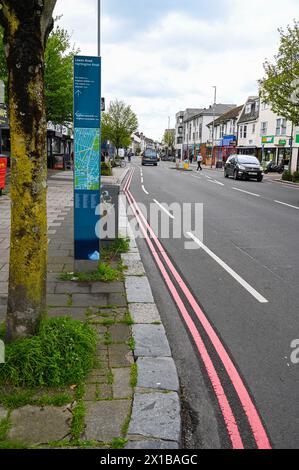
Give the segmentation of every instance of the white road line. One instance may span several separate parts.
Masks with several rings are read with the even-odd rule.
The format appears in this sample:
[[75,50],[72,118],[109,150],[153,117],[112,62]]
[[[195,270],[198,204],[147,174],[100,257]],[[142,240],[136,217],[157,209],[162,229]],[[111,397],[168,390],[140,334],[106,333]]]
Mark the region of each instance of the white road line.
[[176,218],[165,209],[162,204],[161,204],[156,200],[154,198],[154,202],[167,214],[170,218],[174,220]]
[[299,210],[299,207],[297,206],[292,205],[279,201],[276,200],[275,203],[289,207],[294,209]]
[[243,287],[260,303],[268,303],[268,300],[265,298],[258,292],[240,276],[222,260],[197,238],[192,233],[188,232],[187,236],[193,239],[196,244],[197,244],[225,270],[229,274]]
[[258,194],[254,193],[243,190],[242,190],[238,188],[233,187],[232,189],[246,194],[257,197],[262,197]]
[[144,185],[142,185],[142,189],[145,194],[148,195],[149,195],[149,192],[145,189]]
[[224,184],[220,182],[216,181],[218,180],[213,180],[209,179],[209,182],[215,184],[219,185],[224,186]]
[[200,176],[192,175],[190,176],[197,179],[201,179],[201,177]]

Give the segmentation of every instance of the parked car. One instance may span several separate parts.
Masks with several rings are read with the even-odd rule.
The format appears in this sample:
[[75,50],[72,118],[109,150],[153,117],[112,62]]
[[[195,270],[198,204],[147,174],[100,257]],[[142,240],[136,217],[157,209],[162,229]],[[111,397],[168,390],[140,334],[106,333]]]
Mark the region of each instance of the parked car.
[[227,178],[231,176],[236,180],[240,178],[248,180],[251,179],[255,179],[259,182],[263,182],[263,169],[259,161],[256,157],[247,155],[242,155],[236,154],[229,157],[225,165],[224,172],[224,176]]
[[152,165],[157,166],[158,164],[158,155],[155,149],[147,149],[143,152],[142,157],[142,166],[149,164]]

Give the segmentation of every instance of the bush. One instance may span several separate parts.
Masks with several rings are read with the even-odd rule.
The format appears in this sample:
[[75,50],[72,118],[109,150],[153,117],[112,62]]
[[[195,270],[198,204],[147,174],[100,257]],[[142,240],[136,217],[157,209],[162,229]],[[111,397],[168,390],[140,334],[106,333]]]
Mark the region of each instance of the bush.
[[112,171],[111,164],[109,163],[103,163],[105,162],[101,163],[101,175],[104,176],[112,176]]
[[282,180],[287,181],[292,181],[292,173],[290,171],[286,170],[286,172],[285,170],[282,176]]
[[86,323],[79,322],[66,317],[43,320],[39,332],[36,336],[16,341],[6,345],[6,363],[0,367],[0,384],[8,384],[16,386],[41,387],[39,386],[57,387],[81,383],[93,367],[97,340],[95,331]]
[[297,182],[299,179],[299,171],[295,171],[293,174],[292,178],[294,182]]

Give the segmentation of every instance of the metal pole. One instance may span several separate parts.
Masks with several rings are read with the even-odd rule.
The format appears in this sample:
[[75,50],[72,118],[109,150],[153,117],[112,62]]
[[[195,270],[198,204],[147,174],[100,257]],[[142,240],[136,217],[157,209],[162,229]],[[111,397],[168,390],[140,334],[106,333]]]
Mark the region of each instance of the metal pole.
[[101,57],[101,0],[98,0],[98,5],[97,9],[98,17],[98,36],[97,40],[98,44],[98,56]]
[[213,167],[213,163],[214,145],[214,138],[215,120],[216,107],[217,95],[217,87],[215,86],[213,86],[214,90],[215,90],[214,97],[213,115],[213,119],[212,136],[212,149],[211,164],[211,168]]

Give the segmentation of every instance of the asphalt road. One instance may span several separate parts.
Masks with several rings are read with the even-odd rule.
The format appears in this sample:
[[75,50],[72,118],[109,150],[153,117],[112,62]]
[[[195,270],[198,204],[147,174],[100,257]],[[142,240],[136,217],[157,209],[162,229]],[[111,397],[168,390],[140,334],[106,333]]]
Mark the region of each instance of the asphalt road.
[[[136,169],[130,190],[137,202],[145,205],[149,209],[151,204],[189,203],[204,203],[203,227],[204,231],[203,248],[187,250],[184,243],[191,238],[161,238],[162,244],[221,339],[248,389],[274,448],[299,448],[299,366],[291,363],[291,342],[299,336],[298,312],[299,274],[299,252],[298,248],[299,218],[299,189],[282,185],[266,177],[263,183],[240,181],[225,179],[221,171],[181,172],[171,169],[174,164],[162,163],[157,167],[142,167],[143,177],[140,173],[141,165],[132,162]],[[139,240],[143,260],[153,288],[154,297],[159,306],[181,380],[185,422],[184,437],[185,446],[192,448],[230,448],[231,444],[224,420],[201,358],[173,300],[159,272],[144,240]],[[215,351],[205,336],[205,331],[201,332],[236,418],[245,447],[255,448],[256,444],[239,399]]]

